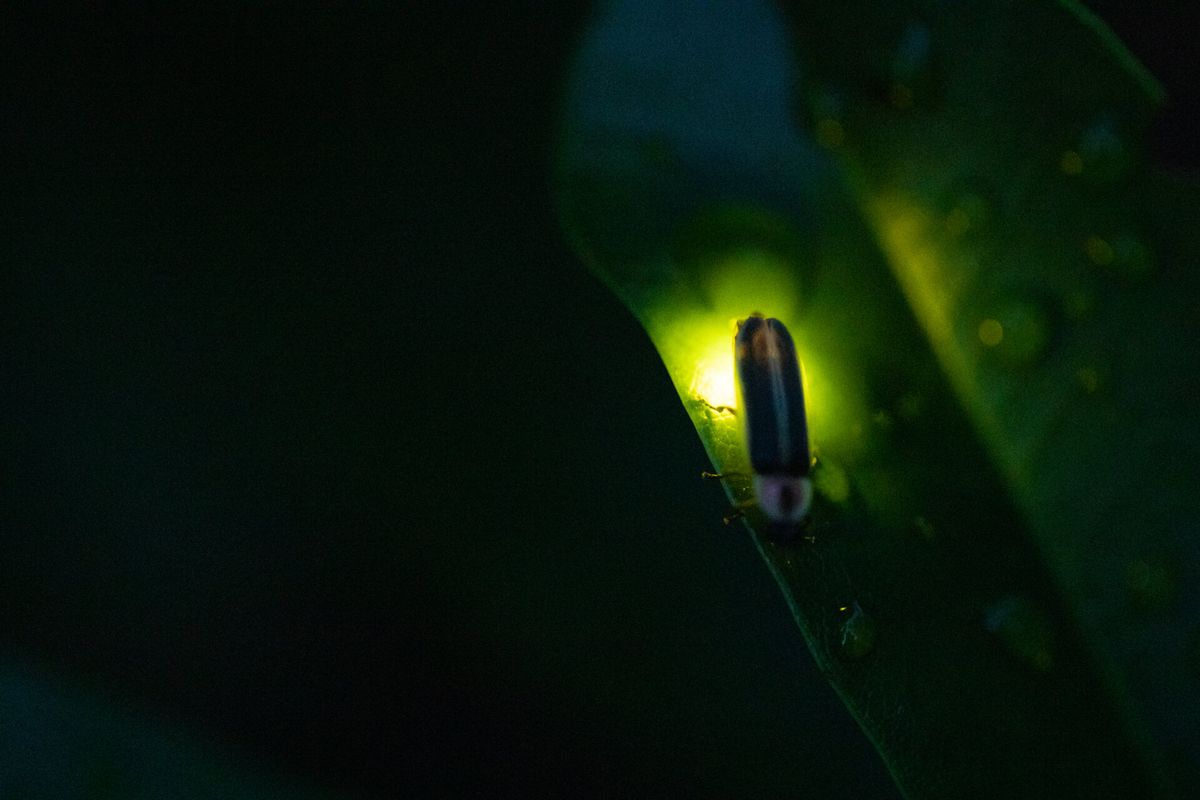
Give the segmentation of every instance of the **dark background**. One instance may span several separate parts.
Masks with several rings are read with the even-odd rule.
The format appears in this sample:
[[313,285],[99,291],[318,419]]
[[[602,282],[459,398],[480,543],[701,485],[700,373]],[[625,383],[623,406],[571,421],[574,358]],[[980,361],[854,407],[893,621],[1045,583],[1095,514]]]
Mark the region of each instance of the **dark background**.
[[[366,796],[520,788],[615,794],[894,796],[885,771],[814,667],[748,536],[720,525],[724,495],[696,478],[706,458],[651,346],[626,310],[584,270],[563,241],[553,214],[550,175],[557,101],[591,4],[575,2],[545,10],[513,5],[424,11],[257,4],[247,10],[178,3],[150,14],[95,3],[3,16],[2,346],[0,350],[0,656],[66,679],[137,713],[186,730],[273,773]],[[1178,31],[1197,31],[1196,11],[1094,3],[1173,95],[1151,145],[1159,161],[1196,169],[1195,44],[1169,46]]]

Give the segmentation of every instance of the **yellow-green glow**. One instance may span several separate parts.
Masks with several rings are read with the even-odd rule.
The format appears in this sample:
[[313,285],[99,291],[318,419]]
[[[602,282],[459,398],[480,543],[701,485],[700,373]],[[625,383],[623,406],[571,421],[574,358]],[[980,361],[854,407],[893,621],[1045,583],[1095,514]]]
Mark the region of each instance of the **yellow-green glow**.
[[[945,236],[941,214],[934,218],[921,200],[908,197],[901,193],[886,193],[874,197],[867,205],[870,218],[899,282],[950,382],[961,397],[973,397],[976,389],[975,376],[977,365],[970,348],[960,346],[956,334],[955,315],[964,305],[962,294],[979,267],[969,250],[957,247],[954,240]],[[992,409],[985,404],[974,403],[970,407],[985,438],[993,443],[1001,439],[1001,427]],[[981,341],[999,344],[1005,333],[998,319],[971,332]]]
[[795,321],[794,305],[796,288],[792,269],[771,253],[753,248],[747,248],[717,262],[710,271],[704,286],[708,301],[720,318],[742,319],[756,311],[766,316],[780,318],[787,326]]
[[850,497],[850,485],[849,478],[845,470],[837,464],[825,459],[822,463],[822,467],[816,474],[815,481],[816,489],[834,503],[844,503]]
[[702,306],[689,312],[672,302],[661,314],[650,314],[644,322],[684,400],[715,406],[736,407],[736,397],[733,355],[733,343],[737,321],[756,311],[785,319],[792,306],[791,277],[788,267],[770,254],[753,248],[748,248],[716,261],[709,267],[702,289]]
[[[871,208],[885,251],[891,256],[906,295],[923,323],[936,352],[944,359],[953,352],[953,324],[949,310],[958,307],[957,289],[959,285],[938,251],[939,238],[930,215],[919,206],[900,197],[880,197]],[[953,368],[950,375],[961,379],[962,372]]]
[[851,381],[830,366],[836,366],[840,359],[828,349],[836,335],[832,322],[807,310],[798,313],[797,267],[761,250],[746,248],[708,264],[698,292],[673,297],[643,314],[643,321],[716,468],[720,472],[749,470],[738,416],[721,407],[737,408],[733,342],[738,321],[756,312],[782,320],[792,334],[800,360],[812,447],[817,450],[835,441],[851,442],[855,419],[865,416],[860,382]]
[[695,397],[712,406],[735,408],[737,401],[736,383],[733,360],[732,331],[728,335],[720,337],[704,333],[704,338],[710,341],[706,351],[697,356],[689,391]]

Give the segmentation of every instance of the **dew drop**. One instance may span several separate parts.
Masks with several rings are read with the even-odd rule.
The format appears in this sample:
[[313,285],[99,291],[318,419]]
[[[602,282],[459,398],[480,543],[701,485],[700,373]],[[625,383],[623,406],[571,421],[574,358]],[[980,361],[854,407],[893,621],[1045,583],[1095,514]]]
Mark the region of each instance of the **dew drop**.
[[1052,668],[1054,660],[1054,633],[1049,617],[1031,601],[1018,595],[1010,595],[1001,599],[986,610],[984,622],[985,627],[998,638],[1013,655],[1039,672],[1046,672]]
[[1126,568],[1126,590],[1132,605],[1140,611],[1150,613],[1163,612],[1171,607],[1178,595],[1178,582],[1175,571],[1162,559],[1152,556],[1133,560]]
[[856,601],[849,605],[840,607],[838,611],[840,622],[837,645],[837,653],[843,659],[849,661],[858,661],[870,654],[876,644],[877,628],[875,621],[865,613]]

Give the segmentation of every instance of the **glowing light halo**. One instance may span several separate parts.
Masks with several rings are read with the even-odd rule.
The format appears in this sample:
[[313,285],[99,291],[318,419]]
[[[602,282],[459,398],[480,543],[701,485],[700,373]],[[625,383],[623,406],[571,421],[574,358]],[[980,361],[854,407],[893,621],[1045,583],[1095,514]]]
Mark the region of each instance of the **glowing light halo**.
[[831,448],[848,455],[860,449],[864,422],[870,415],[863,402],[864,377],[849,370],[838,354],[844,349],[838,342],[836,325],[843,323],[842,314],[816,304],[801,314],[792,266],[750,247],[736,254],[711,262],[696,292],[666,295],[640,316],[718,471],[742,468],[738,406],[733,346],[738,321],[756,312],[782,320],[792,334],[801,364],[801,376],[814,453]]
[[692,395],[712,406],[737,407],[737,397],[733,357],[732,333],[717,337],[715,330],[713,335],[706,336],[706,342],[695,358],[694,373],[689,387]]

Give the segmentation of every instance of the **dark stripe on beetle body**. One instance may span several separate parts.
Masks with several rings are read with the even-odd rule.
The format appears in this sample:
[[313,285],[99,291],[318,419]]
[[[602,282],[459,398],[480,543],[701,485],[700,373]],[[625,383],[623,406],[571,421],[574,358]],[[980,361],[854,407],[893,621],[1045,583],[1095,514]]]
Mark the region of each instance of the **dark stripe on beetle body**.
[[740,397],[739,414],[743,419],[752,470],[760,474],[808,475],[810,463],[805,407],[798,359],[792,338],[783,324],[775,319],[754,315],[740,322],[735,339],[735,360]]

